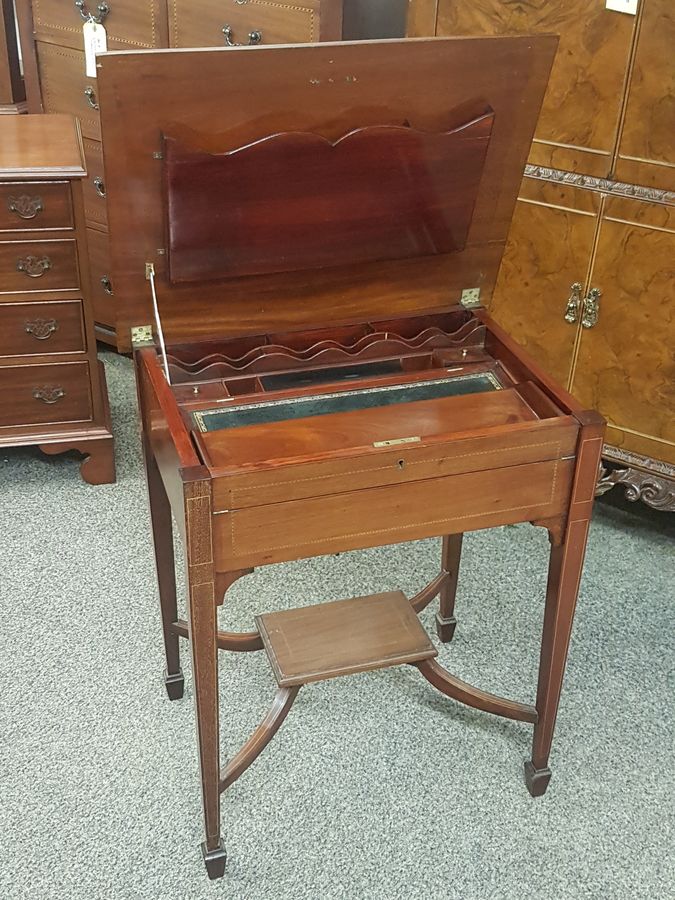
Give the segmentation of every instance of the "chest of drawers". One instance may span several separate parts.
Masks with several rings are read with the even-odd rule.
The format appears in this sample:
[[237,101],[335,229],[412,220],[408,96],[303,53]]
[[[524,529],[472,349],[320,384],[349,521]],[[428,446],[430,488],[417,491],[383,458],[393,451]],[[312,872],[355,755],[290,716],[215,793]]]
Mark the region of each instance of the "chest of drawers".
[[46,116],[7,116],[0,123],[0,446],[37,444],[48,455],[74,449],[85,455],[80,472],[89,484],[108,483],[115,481],[114,451],[103,367],[97,360],[93,321],[88,294],[89,278],[82,183],[86,176],[81,132],[75,118],[63,115]]

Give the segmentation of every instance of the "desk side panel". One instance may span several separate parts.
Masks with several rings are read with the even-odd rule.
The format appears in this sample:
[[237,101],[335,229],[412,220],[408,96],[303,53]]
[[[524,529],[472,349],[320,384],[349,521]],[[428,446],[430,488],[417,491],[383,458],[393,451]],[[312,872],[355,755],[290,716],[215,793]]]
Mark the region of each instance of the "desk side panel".
[[154,348],[145,348],[136,352],[134,359],[141,426],[146,449],[154,455],[176,522],[185,538],[184,511],[184,491],[181,470],[200,465],[170,389],[161,373]]

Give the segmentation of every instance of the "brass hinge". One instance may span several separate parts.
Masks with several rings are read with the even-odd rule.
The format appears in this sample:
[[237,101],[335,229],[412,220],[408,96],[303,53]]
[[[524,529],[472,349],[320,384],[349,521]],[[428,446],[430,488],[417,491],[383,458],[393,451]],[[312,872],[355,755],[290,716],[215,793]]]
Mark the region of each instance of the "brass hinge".
[[154,346],[154,341],[152,327],[149,323],[145,325],[137,326],[131,328],[131,338],[132,348],[136,349],[147,346]]
[[471,288],[462,290],[460,302],[464,308],[475,308],[480,306],[480,288]]

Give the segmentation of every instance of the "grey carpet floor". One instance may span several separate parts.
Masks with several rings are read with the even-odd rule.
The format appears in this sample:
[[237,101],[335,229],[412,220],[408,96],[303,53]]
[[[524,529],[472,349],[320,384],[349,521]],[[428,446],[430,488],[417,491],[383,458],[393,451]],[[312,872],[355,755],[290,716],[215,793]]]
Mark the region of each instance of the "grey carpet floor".
[[[222,821],[230,858],[225,879],[210,884],[200,859],[201,821],[189,663],[185,653],[186,698],[173,704],[166,699],[154,573],[129,361],[105,353],[117,440],[118,484],[90,487],[80,481],[72,458],[47,458],[28,448],[0,452],[2,571],[0,613],[0,899],[45,900],[232,898],[238,900],[391,900],[395,898],[660,900],[675,897],[675,630],[672,622],[675,555],[666,517],[641,517],[602,503],[594,521],[552,759],[553,779],[545,798],[531,800],[521,778],[532,729],[470,710],[438,695],[413,669],[401,668],[306,687],[270,748],[223,797]],[[525,701],[533,701],[548,545],[544,530],[519,525],[467,536],[458,601],[459,627],[454,642],[441,650],[441,661],[463,679]],[[236,584],[221,613],[223,626],[247,629],[255,612],[400,587],[411,594],[437,572],[439,542],[428,541],[260,570]],[[231,755],[263,716],[275,688],[263,654],[221,654],[222,755]],[[435,603],[422,616],[430,629]]]

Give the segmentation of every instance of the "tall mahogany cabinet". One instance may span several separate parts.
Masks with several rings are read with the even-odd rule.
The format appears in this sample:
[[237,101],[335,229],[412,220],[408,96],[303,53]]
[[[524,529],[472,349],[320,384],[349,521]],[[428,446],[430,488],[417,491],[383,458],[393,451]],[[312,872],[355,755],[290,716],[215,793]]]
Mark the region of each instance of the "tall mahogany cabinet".
[[636,16],[607,9],[605,0],[578,0],[526,4],[513,0],[412,0],[407,31],[412,36],[555,32],[562,37],[525,172],[508,245],[493,298],[481,298],[496,319],[583,403],[598,409],[609,422],[604,457],[609,463],[600,483],[601,492],[622,482],[630,499],[640,499],[659,509],[675,510],[675,51],[675,6],[671,0],[639,0]]
[[85,203],[94,310],[98,337],[116,345],[117,310],[110,270],[108,227],[97,79],[86,74],[82,23],[90,17],[105,26],[108,50],[141,50],[145,49],[316,42],[331,40],[402,36],[405,30],[405,0],[222,0],[102,0],[97,4],[97,0],[17,0],[29,112],[65,112],[79,117],[84,138],[88,175],[85,185]]

